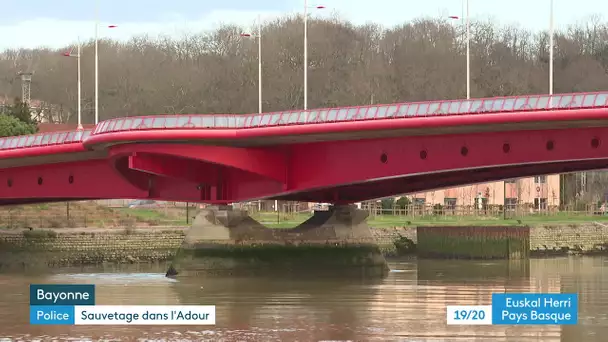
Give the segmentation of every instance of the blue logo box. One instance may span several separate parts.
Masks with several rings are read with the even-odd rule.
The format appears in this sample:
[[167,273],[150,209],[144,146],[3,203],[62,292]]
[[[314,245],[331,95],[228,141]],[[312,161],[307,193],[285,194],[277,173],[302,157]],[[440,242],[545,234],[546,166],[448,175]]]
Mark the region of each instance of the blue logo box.
[[74,325],[75,321],[75,310],[74,306],[63,306],[54,305],[50,306],[30,306],[30,325]]
[[499,294],[492,294],[492,324],[501,325],[573,325],[578,323],[578,294],[574,293],[545,294],[533,293],[501,293]]
[[30,284],[30,305],[51,306],[70,306],[95,305],[95,285],[89,284],[84,285],[66,284]]

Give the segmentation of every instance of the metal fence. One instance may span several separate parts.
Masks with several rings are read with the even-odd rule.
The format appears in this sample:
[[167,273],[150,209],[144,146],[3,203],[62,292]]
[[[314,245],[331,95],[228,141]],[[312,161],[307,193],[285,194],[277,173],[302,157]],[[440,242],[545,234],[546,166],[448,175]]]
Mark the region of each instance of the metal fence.
[[458,217],[496,217],[500,216],[505,217],[549,216],[599,216],[608,215],[608,211],[605,206],[599,205],[587,204],[583,210],[575,210],[575,206],[566,206],[563,210],[559,210],[559,206],[546,206],[539,209],[531,204],[526,204],[522,205],[505,206],[501,205],[488,205],[480,207],[472,205],[462,206],[420,205],[410,205],[403,207],[383,208],[379,206],[365,205],[361,209],[368,211],[371,216],[390,215],[416,218],[414,217],[442,216],[447,217],[451,216]]

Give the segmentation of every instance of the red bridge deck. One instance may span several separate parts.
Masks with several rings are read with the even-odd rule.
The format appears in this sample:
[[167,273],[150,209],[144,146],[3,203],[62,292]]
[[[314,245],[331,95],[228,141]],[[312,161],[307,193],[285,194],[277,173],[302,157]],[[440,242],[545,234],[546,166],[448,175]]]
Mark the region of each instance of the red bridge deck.
[[[44,133],[23,136],[0,138],[0,183],[4,177],[10,189],[0,193],[0,198],[12,199],[28,197],[57,198],[157,198],[209,202],[226,202],[266,197],[327,202],[359,200],[453,185],[532,174],[562,172],[568,163],[579,162],[567,170],[605,167],[601,139],[608,134],[603,127],[608,126],[608,92],[542,95],[409,103],[291,111],[241,115],[163,115],[117,118],[101,122],[92,130]],[[17,192],[17,178],[48,172],[53,175],[68,172],[71,178],[90,167],[108,162],[126,182],[137,189],[113,192],[100,189],[60,195],[61,187],[46,191],[44,177],[36,175],[39,185]],[[451,176],[432,183],[421,176],[449,172]],[[179,187],[197,184],[193,193],[184,194]],[[150,185],[151,174],[158,178],[158,185]],[[407,179],[407,185],[396,185],[396,179]],[[472,169],[486,171],[484,176],[475,175]],[[167,179],[188,181],[178,186]],[[579,152],[572,150],[576,146],[576,139],[580,139]],[[532,144],[539,144],[543,147],[536,153]],[[455,173],[465,170],[465,174],[455,177]]]
[[561,94],[553,96],[541,95],[489,98],[468,100],[453,100],[350,107],[284,111],[259,114],[231,115],[204,114],[182,115],[159,115],[144,117],[131,117],[111,119],[102,122],[93,130],[49,133],[15,137],[0,138],[0,150],[4,150],[77,143],[83,143],[92,135],[129,131],[168,130],[229,130],[234,131],[255,128],[352,122],[361,121],[392,120],[408,118],[458,116],[476,114],[518,113],[599,108],[608,108],[608,92]]

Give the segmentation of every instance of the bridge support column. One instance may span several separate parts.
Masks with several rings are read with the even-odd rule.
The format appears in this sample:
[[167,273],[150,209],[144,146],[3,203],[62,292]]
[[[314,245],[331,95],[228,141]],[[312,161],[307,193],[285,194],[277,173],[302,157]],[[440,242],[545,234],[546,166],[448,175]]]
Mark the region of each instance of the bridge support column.
[[335,206],[326,211],[316,211],[311,218],[294,228],[289,229],[267,228],[249,216],[245,211],[226,206],[214,206],[200,211],[196,217],[180,248],[167,275],[218,272],[224,270],[232,272],[284,271],[307,270],[311,272],[329,271],[332,275],[338,272],[346,272],[352,274],[385,275],[388,271],[387,265],[366,222],[367,212],[358,209],[354,206]]

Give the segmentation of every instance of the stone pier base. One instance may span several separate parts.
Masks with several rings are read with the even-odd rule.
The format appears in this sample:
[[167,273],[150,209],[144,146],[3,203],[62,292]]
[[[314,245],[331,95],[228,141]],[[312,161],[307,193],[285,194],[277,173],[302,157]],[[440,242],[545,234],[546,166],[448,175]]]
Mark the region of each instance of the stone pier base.
[[189,274],[193,272],[212,273],[224,271],[249,273],[263,271],[297,271],[308,270],[316,272],[327,271],[333,274],[343,272],[359,274],[387,274],[388,267],[370,230],[365,221],[367,213],[352,206],[336,206],[327,211],[316,211],[310,219],[291,229],[267,228],[247,215],[245,211],[234,209],[229,206],[204,208],[196,217],[179,250],[176,255],[173,267],[179,274]]
[[530,252],[530,227],[512,226],[495,226],[491,227],[481,226],[449,226],[447,227],[417,227],[417,253],[420,258],[470,259],[528,259]]

